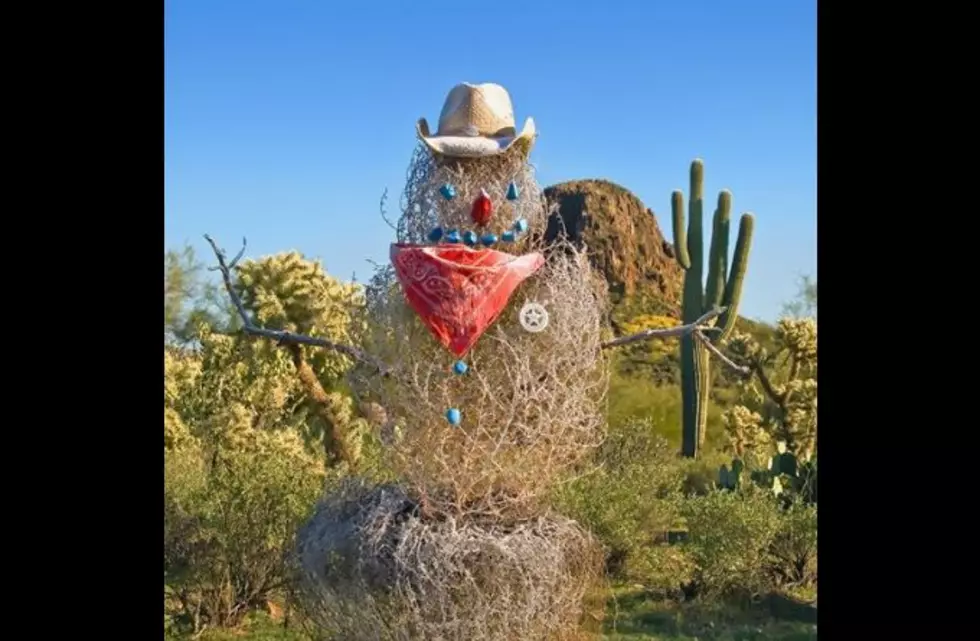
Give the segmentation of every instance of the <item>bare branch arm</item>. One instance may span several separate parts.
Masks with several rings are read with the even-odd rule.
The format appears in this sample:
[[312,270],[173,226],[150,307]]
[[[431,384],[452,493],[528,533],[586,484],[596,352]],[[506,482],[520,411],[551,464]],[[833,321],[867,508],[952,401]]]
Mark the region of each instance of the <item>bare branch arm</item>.
[[385,207],[388,195],[388,190],[385,188],[381,197],[379,206],[382,219],[397,235],[398,230],[397,226],[388,219]]
[[221,272],[225,288],[243,323],[243,331],[250,335],[274,340],[283,345],[294,344],[314,346],[329,349],[346,355],[356,360],[377,368],[382,375],[387,375],[390,370],[376,359],[356,348],[324,339],[278,330],[265,329],[257,326],[250,317],[234,287],[231,271],[244,254],[246,242],[244,238],[242,248],[230,263],[226,258],[225,252],[217,246],[213,239],[205,233],[205,238],[211,246],[218,261],[218,265],[209,269]]
[[694,334],[695,339],[699,341],[709,352],[718,358],[726,365],[740,374],[744,376],[750,376],[752,372],[751,368],[741,366],[737,364],[724,354],[698,329]]
[[712,327],[704,327],[703,325],[719,316],[725,311],[725,307],[716,307],[690,324],[664,329],[651,329],[635,334],[614,339],[602,344],[602,348],[614,347],[646,340],[667,338],[684,336],[690,334],[712,354],[720,359],[723,363],[743,376],[749,376],[752,372],[751,368],[738,365],[719,350],[706,336],[704,332],[721,332],[722,328]]
[[714,331],[720,331],[720,329],[712,327],[701,327],[723,313],[724,308],[714,308],[690,324],[661,329],[650,329],[632,335],[620,337],[603,343],[602,348],[614,347],[652,339],[660,339],[684,336],[695,332]]

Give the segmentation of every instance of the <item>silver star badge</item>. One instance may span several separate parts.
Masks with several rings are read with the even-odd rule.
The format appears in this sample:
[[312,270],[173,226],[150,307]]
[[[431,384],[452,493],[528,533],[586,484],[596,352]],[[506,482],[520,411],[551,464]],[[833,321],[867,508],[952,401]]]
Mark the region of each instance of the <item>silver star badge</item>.
[[522,327],[527,331],[533,333],[537,333],[543,331],[547,326],[549,322],[549,315],[547,310],[541,304],[534,302],[528,302],[521,309],[519,315],[519,320]]

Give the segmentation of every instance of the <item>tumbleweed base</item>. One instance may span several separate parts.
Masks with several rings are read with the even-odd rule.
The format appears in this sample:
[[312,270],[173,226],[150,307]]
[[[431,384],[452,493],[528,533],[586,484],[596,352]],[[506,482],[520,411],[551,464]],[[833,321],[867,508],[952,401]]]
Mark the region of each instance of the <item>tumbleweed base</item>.
[[369,487],[353,483],[327,498],[299,533],[297,550],[302,571],[300,602],[308,618],[330,638],[358,641],[448,641],[579,640],[592,636],[585,632],[583,605],[587,592],[601,579],[602,551],[594,539],[575,522],[552,513],[514,523],[445,518],[423,519],[415,503],[397,486]]

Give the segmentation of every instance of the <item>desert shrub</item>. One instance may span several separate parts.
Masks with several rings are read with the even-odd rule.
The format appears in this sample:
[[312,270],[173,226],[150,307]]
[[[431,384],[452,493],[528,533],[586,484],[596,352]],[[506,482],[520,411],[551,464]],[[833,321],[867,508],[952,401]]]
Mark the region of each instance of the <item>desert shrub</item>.
[[[612,430],[599,451],[594,471],[562,487],[556,499],[561,510],[589,528],[607,548],[607,569],[613,578],[643,585],[648,594],[672,596],[682,589],[690,596],[726,596],[734,593],[757,594],[772,588],[810,586],[816,579],[816,508],[801,504],[785,509],[771,491],[749,484],[735,492],[717,489],[717,469],[727,454],[711,451],[697,460],[680,459],[675,447],[656,432],[656,416],[641,420],[630,420]],[[670,530],[688,531],[688,542],[679,544],[664,540]]]
[[200,325],[197,349],[165,348],[164,413],[165,498],[164,505],[164,547],[166,606],[173,626],[198,630],[205,626],[234,625],[251,609],[282,588],[290,573],[284,557],[296,529],[324,487],[323,453],[310,442],[301,410],[303,398],[289,360],[271,345],[214,333],[205,325]]
[[250,608],[261,606],[269,597],[285,587],[291,573],[286,559],[297,527],[309,513],[324,485],[322,462],[309,455],[299,435],[291,431],[269,432],[246,428],[226,432],[215,446],[205,446],[198,440],[186,441],[181,447],[165,450],[164,553],[165,579],[173,621],[198,632],[204,626],[224,626],[237,624]]
[[689,592],[699,595],[723,595],[737,592],[755,594],[765,591],[771,584],[771,549],[781,525],[781,508],[772,494],[749,483],[736,493],[717,489],[705,495],[688,497],[680,506],[689,532],[689,540],[685,547],[697,566]]
[[164,345],[190,345],[197,339],[197,330],[203,324],[230,330],[238,326],[238,321],[227,300],[216,284],[205,279],[205,265],[197,257],[192,247],[186,245],[180,250],[167,250],[164,259]]
[[783,305],[782,312],[784,316],[795,318],[817,318],[817,283],[816,279],[808,275],[801,275],[798,281],[798,290],[795,299]]
[[642,583],[651,589],[668,591],[676,588],[686,580],[688,564],[676,550],[662,547],[662,540],[667,530],[673,528],[680,518],[679,507],[682,488],[685,482],[685,470],[677,454],[677,449],[654,430],[655,417],[642,420],[629,420],[612,430],[597,454],[596,469],[561,488],[557,499],[562,511],[585,525],[603,542],[607,549],[607,569],[616,577]]
[[715,490],[718,485],[718,471],[721,465],[729,461],[730,457],[723,451],[712,449],[701,453],[697,459],[682,458],[678,463],[683,477],[682,493],[685,497],[692,496],[703,496]]
[[[203,315],[183,311],[203,306],[192,279],[196,272],[173,258],[165,266],[166,321],[172,326],[194,326],[183,333],[190,339],[165,343],[164,418],[165,482],[165,627],[168,634],[239,624],[248,612],[282,591],[293,575],[289,560],[295,533],[323,491],[346,474],[346,467],[325,465],[331,450],[328,436],[339,426],[355,459],[365,459],[365,474],[381,474],[376,440],[339,380],[348,363],[325,350],[305,350],[298,354],[267,341],[253,339],[214,328]],[[249,311],[265,324],[344,341],[353,330],[352,312],[357,308],[357,289],[332,280],[318,264],[287,253],[239,265],[240,292]],[[304,380],[300,367],[313,374]]]
[[781,515],[779,527],[770,549],[770,571],[774,584],[781,588],[809,588],[817,583],[817,506],[795,501]]
[[660,544],[642,546],[635,550],[633,554],[627,558],[624,570],[620,575],[625,579],[642,586],[648,595],[659,598],[674,598],[682,595],[684,587],[690,585],[694,579],[697,568],[694,558],[683,546]]

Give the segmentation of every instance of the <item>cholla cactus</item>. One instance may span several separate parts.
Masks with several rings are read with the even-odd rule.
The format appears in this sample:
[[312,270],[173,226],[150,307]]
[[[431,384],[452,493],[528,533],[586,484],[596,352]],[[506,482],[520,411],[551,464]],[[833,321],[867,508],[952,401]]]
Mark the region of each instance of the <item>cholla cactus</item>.
[[733,408],[724,415],[724,421],[726,430],[732,450],[737,457],[743,459],[752,452],[769,444],[771,440],[769,434],[763,427],[763,417],[758,413],[750,410],[746,407],[739,405]]
[[770,353],[748,334],[735,333],[727,344],[735,359],[749,366],[752,376],[742,382],[739,403],[724,415],[731,449],[737,460],[769,460],[765,477],[773,481],[776,492],[781,491],[779,477],[785,475],[802,482],[810,482],[809,478],[804,479],[802,466],[811,466],[816,454],[817,416],[817,325],[813,318],[798,319],[784,318],[777,324],[775,352]]
[[[236,266],[237,276],[236,285],[242,304],[263,327],[341,342],[352,342],[361,329],[359,309],[364,302],[361,287],[340,282],[326,274],[320,262],[305,259],[295,251],[266,257],[256,261],[248,261]],[[312,406],[317,420],[313,423],[316,438],[322,439],[328,464],[333,467],[344,463],[355,468],[360,458],[360,443],[366,425],[353,415],[353,401],[346,395],[325,391],[336,386],[353,364],[349,355],[332,350],[312,349],[299,344],[289,344],[287,349],[300,384]]]
[[[253,315],[255,321],[263,327],[299,333],[314,337],[322,337],[339,342],[351,342],[358,330],[356,316],[351,313],[363,304],[363,296],[360,286],[341,282],[328,275],[320,262],[306,259],[296,252],[288,252],[246,261],[237,266],[237,285],[243,304]],[[325,380],[339,380],[352,364],[348,356],[333,351],[319,349],[309,351],[309,357],[318,375]]]

